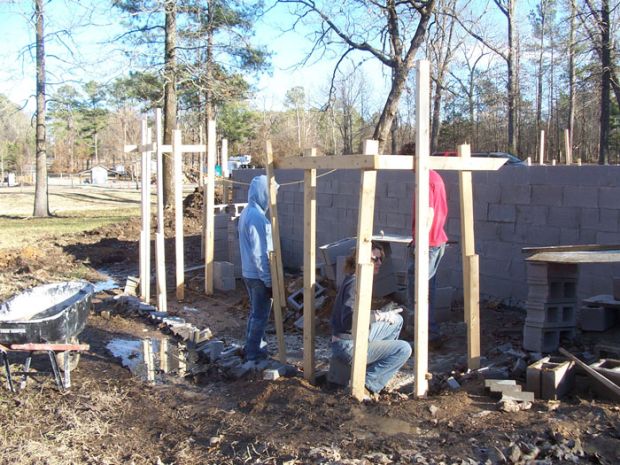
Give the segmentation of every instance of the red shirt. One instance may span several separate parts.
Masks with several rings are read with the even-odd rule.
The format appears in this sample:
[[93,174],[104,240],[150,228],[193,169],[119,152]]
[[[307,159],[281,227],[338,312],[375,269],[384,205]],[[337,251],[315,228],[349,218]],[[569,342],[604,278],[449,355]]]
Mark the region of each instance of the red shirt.
[[[429,207],[433,208],[434,214],[432,224],[429,233],[429,246],[436,247],[446,243],[448,239],[444,229],[448,214],[447,197],[444,182],[440,175],[435,170],[429,170]],[[415,238],[415,196],[414,198],[412,237]]]

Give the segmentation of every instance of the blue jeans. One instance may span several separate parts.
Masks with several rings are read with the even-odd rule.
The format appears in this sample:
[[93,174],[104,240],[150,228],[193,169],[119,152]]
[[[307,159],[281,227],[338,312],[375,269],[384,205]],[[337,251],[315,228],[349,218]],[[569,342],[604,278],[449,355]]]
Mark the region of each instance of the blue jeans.
[[[429,340],[434,340],[440,337],[440,329],[436,319],[434,304],[435,300],[436,280],[436,273],[440,262],[445,252],[445,244],[434,247],[429,247]],[[415,270],[414,249],[410,249],[409,260],[410,260],[407,272],[407,291],[409,309],[414,310],[415,294]]]
[[265,285],[263,281],[259,279],[244,278],[244,282],[249,296],[250,304],[250,313],[248,319],[246,334],[246,343],[244,348],[246,360],[255,360],[268,357],[268,353],[265,349],[261,349],[261,343],[264,337],[265,331],[269,318],[271,310],[271,304],[270,291]]
[[[375,393],[380,392],[399,369],[404,365],[411,355],[411,346],[405,341],[398,339],[404,321],[400,315],[396,315],[396,324],[391,324],[384,322],[376,322],[370,325],[365,384],[367,389]],[[340,340],[332,342],[332,355],[347,364],[352,364],[353,352],[353,340]]]

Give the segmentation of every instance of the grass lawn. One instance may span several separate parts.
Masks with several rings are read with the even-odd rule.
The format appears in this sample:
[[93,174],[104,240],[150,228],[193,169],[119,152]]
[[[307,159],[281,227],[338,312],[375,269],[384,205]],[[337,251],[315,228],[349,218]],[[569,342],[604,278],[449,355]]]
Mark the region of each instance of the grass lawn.
[[19,247],[36,242],[39,238],[91,230],[140,215],[140,192],[132,189],[110,189],[88,186],[69,187],[65,186],[49,186],[48,198],[49,209],[53,216],[46,218],[33,218],[32,213],[34,206],[34,187],[0,188],[0,249]]

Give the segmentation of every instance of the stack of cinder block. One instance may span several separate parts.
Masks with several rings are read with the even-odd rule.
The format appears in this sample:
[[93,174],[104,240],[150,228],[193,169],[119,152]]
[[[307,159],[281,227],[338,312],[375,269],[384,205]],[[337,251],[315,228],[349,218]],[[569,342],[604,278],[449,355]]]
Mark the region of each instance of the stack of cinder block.
[[232,263],[223,261],[215,261],[214,264],[214,288],[218,290],[225,291],[230,291],[235,289],[236,285],[234,270],[234,266]]
[[527,390],[533,392],[536,398],[540,398],[548,400],[557,400],[564,396],[572,387],[574,378],[574,373],[575,369],[574,362],[558,357],[545,357],[527,367]]
[[524,327],[524,334],[523,347],[528,350],[540,352],[551,352],[559,348],[560,340],[566,338],[571,339],[575,336],[576,325],[577,295],[576,291],[578,274],[578,267],[574,264],[565,264],[541,262],[527,262],[527,282],[528,286],[527,315]]

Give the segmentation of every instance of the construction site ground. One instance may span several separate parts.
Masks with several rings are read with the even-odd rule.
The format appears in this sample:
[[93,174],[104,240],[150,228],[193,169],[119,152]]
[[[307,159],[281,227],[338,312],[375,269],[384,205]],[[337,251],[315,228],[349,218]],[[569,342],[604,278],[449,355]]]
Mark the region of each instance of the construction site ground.
[[[232,380],[213,370],[194,377],[162,376],[156,384],[149,384],[126,368],[108,349],[110,341],[163,337],[161,329],[136,314],[121,312],[113,300],[123,289],[109,289],[95,294],[94,308],[79,339],[91,346],[72,373],[72,388],[60,393],[49,376],[33,378],[15,395],[3,389],[0,398],[0,462],[6,464],[364,464],[593,463],[620,464],[620,408],[617,403],[597,398],[587,389],[558,401],[535,400],[529,409],[506,412],[484,388],[483,372],[466,374],[466,335],[461,309],[455,304],[450,320],[442,325],[449,340],[439,349],[430,351],[431,390],[425,399],[412,396],[412,364],[408,364],[391,391],[372,402],[356,402],[345,390],[323,383],[314,386],[299,376],[266,382],[259,374]],[[82,277],[96,283],[113,278],[122,287],[127,276],[137,274],[140,221],[136,219],[92,232],[46,238],[19,249],[0,250],[0,301],[34,285]],[[235,291],[205,296],[202,270],[188,274],[185,302],[176,302],[173,290],[174,269],[168,266],[168,311],[202,328],[209,327],[217,339],[242,342],[248,312],[245,291],[240,280]],[[511,354],[520,352],[524,311],[485,301],[481,307],[482,352],[485,364],[507,369],[521,383],[525,375],[512,367]],[[187,266],[198,263],[201,219],[186,203],[185,225]],[[318,370],[326,370],[325,348],[329,335],[329,298],[318,314]],[[301,331],[292,324],[298,315],[287,320],[286,331],[292,341],[299,341],[298,347],[290,347],[291,363],[301,366]],[[174,248],[171,216],[166,231],[168,261],[173,264]],[[36,357],[33,368],[43,371],[50,369],[45,356]],[[290,288],[300,285],[300,275],[288,274]],[[459,389],[450,389],[446,381],[451,375],[461,384]],[[579,343],[567,347],[576,352],[594,350]],[[12,358],[16,371],[19,360]]]

